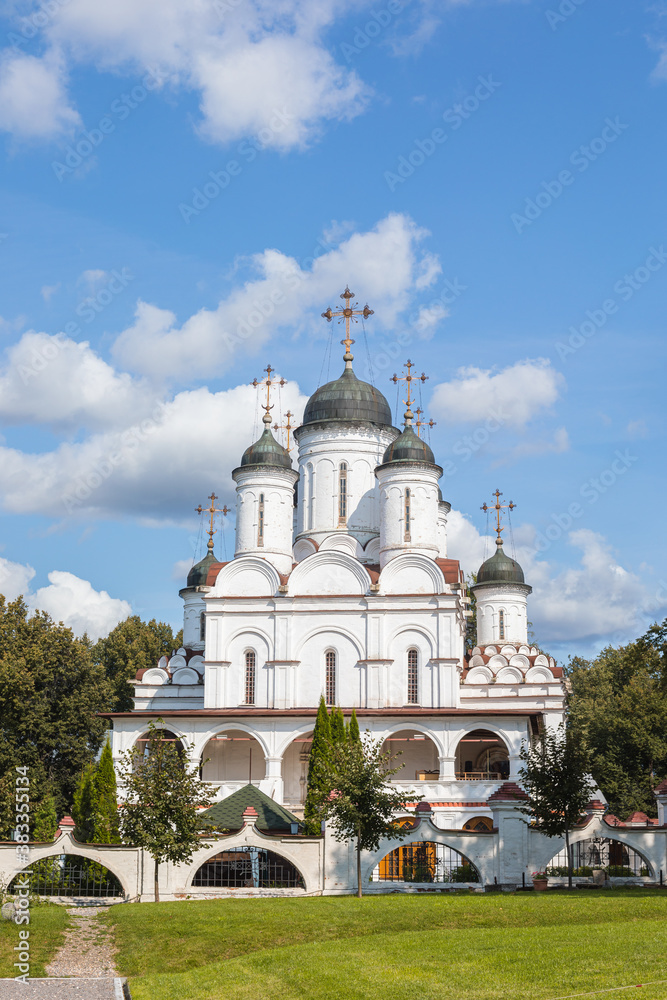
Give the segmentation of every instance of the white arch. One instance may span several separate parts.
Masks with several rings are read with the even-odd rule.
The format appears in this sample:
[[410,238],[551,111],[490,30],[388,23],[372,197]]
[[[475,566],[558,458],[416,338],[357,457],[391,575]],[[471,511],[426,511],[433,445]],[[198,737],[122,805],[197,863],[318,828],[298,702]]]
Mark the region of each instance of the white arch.
[[252,836],[239,843],[238,834],[221,838],[203,854],[199,852],[189,867],[184,880],[185,887],[191,890],[194,877],[200,868],[218,854],[225,850],[225,846],[231,847],[254,847],[277,854],[292,864],[303,880],[306,892],[312,892],[316,887],[303,869],[297,851],[292,850],[284,841],[277,838],[264,836],[261,831],[255,829]]
[[[93,850],[93,845],[80,844],[72,838],[66,837],[55,841],[52,847],[47,848],[43,853],[40,849],[31,848],[31,860],[30,864],[17,869],[9,876],[8,883],[18,876],[36,862],[50,858],[65,855],[71,857],[81,857],[103,865],[120,883],[123,893],[126,898],[132,895],[125,876],[108,865],[106,860],[100,860],[101,856],[114,848],[101,845],[94,845],[98,850]],[[120,847],[125,852],[129,851],[127,847]],[[40,850],[39,857],[34,856]]]
[[[207,596],[208,600],[215,597],[234,596],[250,596],[271,597],[276,594],[280,585],[280,577],[273,565],[261,557],[250,555],[242,555],[227,563],[219,572],[213,587]],[[234,589],[235,585],[234,580],[238,589]]]
[[379,580],[379,594],[383,595],[408,593],[429,594],[439,594],[447,592],[447,586],[442,572],[433,559],[416,552],[405,552],[391,559],[382,569]]
[[273,756],[278,757],[282,760],[285,754],[294,741],[304,734],[311,733],[314,729],[316,719],[314,717],[311,722],[295,726],[285,737],[282,742],[277,744],[274,755]]
[[419,732],[428,737],[435,746],[439,756],[445,756],[444,747],[439,737],[435,734],[423,724],[419,722],[404,721],[395,723],[383,730],[381,736],[377,730],[373,733],[373,737],[378,739],[382,745],[393,733],[409,730]]
[[430,652],[428,657],[434,656],[434,651],[437,647],[437,643],[435,637],[426,630],[422,625],[399,625],[389,637],[387,644],[387,649],[391,650],[392,646],[400,636],[405,633],[411,633],[422,637],[428,645]]
[[494,723],[485,721],[473,723],[465,723],[456,737],[456,741],[451,748],[450,754],[455,755],[461,740],[471,733],[477,730],[486,730],[498,737],[499,741],[503,743],[507,750],[508,754],[512,754],[512,746],[510,737]]
[[496,683],[503,684],[507,683],[512,684],[518,684],[522,682],[523,678],[523,672],[517,667],[506,666],[499,670],[496,676]]
[[204,751],[208,743],[218,735],[230,731],[241,731],[246,733],[255,739],[260,746],[264,754],[265,760],[268,756],[272,756],[265,738],[256,731],[246,724],[232,720],[225,722],[218,726],[207,734],[203,734],[204,738],[199,751],[199,757],[203,756]]
[[311,594],[329,596],[352,594],[362,596],[369,592],[371,584],[370,576],[363,565],[355,558],[344,552],[333,550],[316,552],[302,560],[291,573],[288,582],[288,592],[290,596]]
[[[603,839],[615,842],[633,851],[640,856],[648,869],[650,877],[655,878],[657,868],[649,859],[647,853],[634,845],[634,843],[612,836],[607,833],[602,833]],[[571,847],[586,840],[594,839],[594,836],[599,836],[600,832],[595,833],[586,827],[576,832],[571,831],[570,842]],[[565,843],[564,837],[561,840],[561,847],[557,851],[550,853],[550,861],[564,849]]]
[[152,720],[148,719],[145,720],[145,727],[132,739],[131,747],[135,747],[139,739],[149,732],[149,723],[152,721],[158,730],[169,731],[174,733],[183,744],[184,750],[187,746],[191,746],[191,742],[186,735],[185,731],[172,724],[170,718],[165,720],[162,716],[162,726],[158,722],[161,713],[156,713],[156,717]]
[[[354,633],[340,625],[320,625],[315,627],[301,639],[296,648],[296,658],[300,659],[303,648],[310,640],[318,635],[323,635],[327,636],[337,634],[349,640],[354,646],[359,658],[363,658],[363,647],[359,638]],[[334,650],[339,654],[339,649]]]

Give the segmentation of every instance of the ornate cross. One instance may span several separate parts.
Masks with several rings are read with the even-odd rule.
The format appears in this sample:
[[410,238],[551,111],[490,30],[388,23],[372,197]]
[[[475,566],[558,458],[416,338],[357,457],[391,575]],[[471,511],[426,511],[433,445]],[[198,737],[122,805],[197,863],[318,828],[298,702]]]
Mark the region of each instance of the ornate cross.
[[496,510],[497,525],[495,529],[497,534],[496,545],[502,545],[501,533],[504,529],[501,525],[501,513],[504,508],[510,511],[516,508],[516,506],[511,500],[509,504],[500,504],[499,499],[503,494],[497,489],[493,495],[496,499],[496,503],[490,506],[485,503],[480,509],[484,511]]
[[431,428],[437,424],[432,419],[427,422],[421,420],[421,416],[424,411],[420,408],[416,408],[417,420],[415,421],[415,425],[417,429],[417,435],[420,436],[420,428],[423,426],[427,426]]
[[413,402],[412,393],[412,381],[419,381],[424,382],[429,378],[423,372],[420,376],[412,374],[413,363],[408,359],[405,365],[408,373],[401,376],[394,375],[390,380],[397,384],[402,381],[405,381],[407,386],[407,398],[402,401],[408,406],[405,415],[405,425],[410,427],[413,416],[411,409],[411,403]]
[[291,418],[294,415],[288,410],[285,415],[286,417],[286,425],[278,425],[277,423],[273,425],[273,430],[283,430],[283,429],[287,431],[287,440],[286,449],[289,453],[291,451],[290,438],[290,434],[292,429]]
[[[350,349],[354,341],[350,336],[350,319],[354,322],[359,322],[354,318],[361,315],[365,319],[374,314],[374,310],[371,310],[367,304],[362,309],[351,307],[350,302],[354,298],[354,294],[349,289],[348,285],[340,297],[345,300],[345,308],[334,312],[330,307],[320,315],[329,322],[338,317],[345,320],[345,338],[340,342],[346,346],[346,351],[343,359],[346,363],[346,368],[351,366],[353,356]],[[358,307],[358,302],[353,304]]]
[[263,422],[267,428],[271,424],[270,410],[274,407],[270,402],[270,392],[272,387],[277,385],[281,387],[286,384],[286,379],[271,379],[271,374],[276,371],[269,365],[264,370],[267,375],[266,379],[258,380],[255,378],[251,384],[255,387],[266,386],[266,403],[262,405],[265,412],[263,418]]
[[210,526],[207,530],[209,537],[207,545],[207,549],[212,552],[214,547],[213,536],[218,530],[213,528],[215,513],[221,513],[224,517],[232,510],[225,505],[221,508],[215,508],[215,501],[219,498],[213,493],[207,498],[212,502],[208,508],[203,508],[201,504],[194,510],[199,514],[208,513],[210,516]]

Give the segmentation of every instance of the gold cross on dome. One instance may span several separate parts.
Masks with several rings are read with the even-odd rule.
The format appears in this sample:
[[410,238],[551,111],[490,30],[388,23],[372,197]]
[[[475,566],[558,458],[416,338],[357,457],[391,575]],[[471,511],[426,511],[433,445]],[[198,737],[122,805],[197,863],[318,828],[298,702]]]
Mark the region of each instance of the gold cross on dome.
[[270,410],[274,407],[270,402],[270,391],[273,386],[277,386],[281,387],[286,384],[286,380],[282,379],[272,379],[271,374],[276,372],[269,364],[265,370],[267,377],[259,381],[255,378],[251,384],[256,388],[260,386],[266,386],[266,403],[262,404],[265,413],[262,419],[267,428],[271,424]]
[[213,528],[215,513],[221,513],[224,517],[232,510],[223,504],[223,508],[215,508],[215,502],[218,498],[213,492],[208,498],[211,502],[209,508],[203,508],[201,504],[194,510],[199,514],[208,513],[210,516],[210,526],[207,530],[209,537],[207,545],[207,549],[212,552],[214,547],[213,536],[218,530]]
[[283,425],[274,424],[273,427],[274,430],[287,430],[287,440],[286,449],[289,453],[291,451],[290,438],[290,434],[292,429],[291,419],[293,415],[289,410],[285,413],[286,419],[286,423]]
[[406,381],[407,391],[407,399],[403,400],[407,407],[405,414],[405,425],[410,426],[412,422],[413,414],[411,410],[411,403],[413,402],[412,391],[412,382],[417,381],[425,382],[429,377],[423,373],[419,376],[412,373],[413,364],[409,358],[405,365],[408,373],[401,376],[394,374],[390,380],[396,384],[402,381]]
[[366,304],[363,309],[353,308],[359,304],[355,302],[353,307],[349,304],[354,297],[354,293],[350,291],[349,286],[346,286],[345,290],[340,297],[345,300],[345,307],[337,311],[333,311],[330,306],[326,311],[321,314],[329,323],[335,318],[340,317],[339,322],[345,321],[345,337],[340,343],[345,345],[346,350],[343,359],[346,363],[346,368],[351,366],[353,356],[350,349],[354,341],[350,336],[350,321],[357,322],[356,316],[361,316],[365,319],[374,314],[374,311]]
[[496,514],[497,524],[495,529],[497,534],[496,545],[502,545],[501,533],[504,529],[501,525],[501,513],[504,508],[510,511],[517,507],[511,500],[509,504],[502,504],[498,501],[503,494],[497,489],[493,495],[496,501],[494,505],[488,505],[485,503],[480,509],[484,511],[495,510]]
[[417,435],[420,436],[420,431],[421,427],[426,426],[430,428],[436,426],[436,422],[431,419],[427,422],[421,420],[421,415],[423,414],[423,410],[420,408],[416,408],[415,412],[417,415],[417,420],[415,421],[415,425],[417,429]]

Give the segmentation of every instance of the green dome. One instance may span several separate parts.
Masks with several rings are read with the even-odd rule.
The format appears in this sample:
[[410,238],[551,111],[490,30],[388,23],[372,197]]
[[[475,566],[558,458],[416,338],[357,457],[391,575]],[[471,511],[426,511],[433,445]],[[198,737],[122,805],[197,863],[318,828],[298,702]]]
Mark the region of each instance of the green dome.
[[272,466],[285,469],[292,469],[292,463],[288,452],[274,438],[267,425],[259,440],[246,449],[241,460],[241,468],[251,466]]
[[379,425],[392,426],[392,419],[389,404],[381,392],[371,385],[358,379],[351,367],[345,369],[339,378],[320,387],[310,398],[305,409],[302,425],[328,420],[363,421]]
[[500,543],[495,554],[483,563],[479,570],[477,577],[477,584],[498,583],[512,583],[525,584],[524,575],[519,564],[505,554]]
[[187,587],[191,588],[199,586],[205,586],[210,568],[217,561],[212,550],[209,550],[204,558],[192,567],[188,574],[187,581]]
[[403,431],[386,450],[383,457],[383,464],[394,462],[416,462],[436,465],[434,455],[427,443],[416,435],[412,427],[408,424]]

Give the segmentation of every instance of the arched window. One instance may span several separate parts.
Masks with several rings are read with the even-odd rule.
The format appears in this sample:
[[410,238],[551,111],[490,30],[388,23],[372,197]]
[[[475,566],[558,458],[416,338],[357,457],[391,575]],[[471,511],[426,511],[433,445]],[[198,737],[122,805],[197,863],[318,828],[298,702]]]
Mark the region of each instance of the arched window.
[[259,547],[264,545],[264,495],[262,492],[259,496],[258,515],[258,537],[257,541]]
[[325,686],[325,700],[327,705],[334,705],[336,701],[336,654],[332,651],[327,651],[325,658],[326,669]]
[[504,641],[505,637],[505,626],[504,611],[500,609],[499,614],[499,639]]
[[201,642],[205,641],[205,614],[203,611],[200,613],[199,626],[199,636]]
[[245,655],[245,677],[244,692],[245,696],[244,701],[246,705],[254,705],[255,701],[256,659],[255,651],[248,651]]
[[404,513],[405,526],[404,531],[404,541],[410,541],[411,523],[411,492],[409,488],[405,490]]
[[418,682],[418,651],[415,649],[409,649],[407,656],[407,704],[418,704],[419,699]]
[[347,501],[348,497],[347,492],[347,462],[341,462],[339,466],[339,515],[338,519],[339,525],[345,525],[347,517]]

